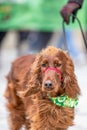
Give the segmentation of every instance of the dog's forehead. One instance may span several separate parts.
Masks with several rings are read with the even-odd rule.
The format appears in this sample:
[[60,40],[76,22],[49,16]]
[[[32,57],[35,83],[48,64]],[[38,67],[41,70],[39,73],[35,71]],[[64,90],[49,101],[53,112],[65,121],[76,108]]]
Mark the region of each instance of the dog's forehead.
[[62,53],[63,54],[65,53],[60,49],[53,47],[49,47],[43,51],[42,52],[43,57],[49,56],[52,57],[56,56],[61,57]]
[[50,47],[46,49],[43,51],[43,54],[51,56],[56,55],[58,53],[58,49],[56,48]]

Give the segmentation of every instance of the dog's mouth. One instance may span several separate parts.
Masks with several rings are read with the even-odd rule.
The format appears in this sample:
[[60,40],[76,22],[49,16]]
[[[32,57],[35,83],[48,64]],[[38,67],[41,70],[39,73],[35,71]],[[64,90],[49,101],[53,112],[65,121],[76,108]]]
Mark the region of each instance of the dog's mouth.
[[52,90],[50,88],[46,88],[45,91],[48,92],[52,92]]
[[44,91],[43,93],[42,91],[43,99],[49,99],[49,95],[51,97],[57,97],[58,95],[58,94],[51,91]]
[[58,96],[58,92],[54,90],[56,89],[52,88],[54,89],[46,88],[47,89],[42,88],[42,91],[44,95],[48,97],[49,94],[51,97],[55,97]]
[[61,82],[57,82],[56,80],[52,81],[54,80],[45,80],[42,84],[42,91],[48,93],[52,95],[57,95],[59,89],[61,84]]

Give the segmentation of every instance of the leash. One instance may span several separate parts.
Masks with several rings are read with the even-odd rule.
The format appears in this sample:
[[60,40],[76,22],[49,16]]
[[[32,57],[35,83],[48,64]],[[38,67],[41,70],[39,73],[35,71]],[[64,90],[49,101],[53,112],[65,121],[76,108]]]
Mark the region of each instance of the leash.
[[[80,29],[83,39],[86,50],[87,53],[87,42],[83,32],[82,26],[80,21],[76,16],[72,14],[73,16],[73,18],[74,16],[77,21],[79,25]],[[68,51],[69,49],[68,48],[66,36],[65,27],[65,23],[64,25],[65,21],[63,20],[62,24],[64,37],[65,42],[65,46]],[[68,52],[69,54],[69,51]]]

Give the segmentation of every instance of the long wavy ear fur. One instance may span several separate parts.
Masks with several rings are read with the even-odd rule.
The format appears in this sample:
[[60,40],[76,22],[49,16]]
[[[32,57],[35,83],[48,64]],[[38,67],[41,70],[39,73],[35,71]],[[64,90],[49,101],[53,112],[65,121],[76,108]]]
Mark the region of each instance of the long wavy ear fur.
[[42,57],[41,53],[39,53],[36,57],[34,63],[32,64],[30,73],[28,76],[28,72],[25,78],[24,85],[26,85],[27,89],[27,90],[22,93],[23,96],[26,96],[37,93],[37,92],[41,90],[40,89],[42,82],[41,75],[41,71],[40,64]]
[[65,92],[69,97],[76,98],[80,93],[80,89],[78,85],[76,77],[74,71],[74,65],[69,55],[67,54],[66,53],[67,62],[66,60],[65,71],[63,75],[63,86],[65,90]]

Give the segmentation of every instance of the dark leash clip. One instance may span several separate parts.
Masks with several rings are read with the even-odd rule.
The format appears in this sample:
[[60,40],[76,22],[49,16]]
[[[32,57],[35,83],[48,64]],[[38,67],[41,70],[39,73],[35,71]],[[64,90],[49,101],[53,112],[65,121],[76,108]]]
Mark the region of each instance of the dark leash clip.
[[[76,16],[72,14],[73,16],[73,18],[74,16],[77,21],[79,25],[80,29],[83,39],[86,51],[87,54],[87,42],[83,32],[82,26],[80,21]],[[62,24],[64,37],[66,50],[68,50],[68,54],[69,52],[69,51],[67,43],[66,35],[65,28],[65,23],[64,25],[65,21],[63,21]]]

